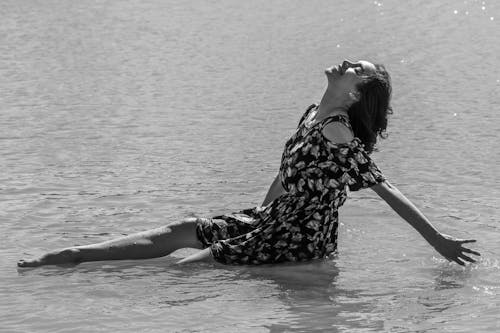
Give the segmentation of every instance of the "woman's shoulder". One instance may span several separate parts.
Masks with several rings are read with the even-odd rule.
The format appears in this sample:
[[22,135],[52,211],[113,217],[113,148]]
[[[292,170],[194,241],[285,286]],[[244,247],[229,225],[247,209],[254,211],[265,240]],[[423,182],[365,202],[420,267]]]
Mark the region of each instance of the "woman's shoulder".
[[337,144],[344,144],[352,142],[354,140],[354,136],[350,128],[343,123],[339,121],[331,121],[324,126],[321,130],[324,137],[332,143]]

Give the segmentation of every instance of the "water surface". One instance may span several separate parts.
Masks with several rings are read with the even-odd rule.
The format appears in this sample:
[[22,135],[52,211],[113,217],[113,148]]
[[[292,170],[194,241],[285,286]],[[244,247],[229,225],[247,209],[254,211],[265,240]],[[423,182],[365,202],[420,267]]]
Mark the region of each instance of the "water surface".
[[[285,332],[297,331],[364,332],[491,332],[500,329],[500,268],[499,263],[500,151],[498,147],[500,76],[498,68],[500,8],[496,2],[468,1],[413,2],[383,1],[253,1],[247,3],[228,1],[6,1],[0,4],[0,222],[3,239],[0,245],[0,329],[7,332],[136,331]],[[393,76],[394,94],[388,137],[373,156],[389,180],[418,205],[440,230],[458,237],[478,239],[476,247],[483,255],[477,264],[462,268],[444,261],[425,241],[370,191],[354,193],[341,212],[339,256],[323,261],[300,265],[237,267],[214,264],[172,265],[191,250],[182,250],[170,257],[145,261],[87,263],[74,267],[49,267],[18,271],[14,264],[19,258],[35,256],[54,248],[95,242],[154,227],[192,215],[211,215],[260,204],[277,170],[283,145],[306,107],[319,99],[325,86],[323,69],[346,58],[384,62]]]

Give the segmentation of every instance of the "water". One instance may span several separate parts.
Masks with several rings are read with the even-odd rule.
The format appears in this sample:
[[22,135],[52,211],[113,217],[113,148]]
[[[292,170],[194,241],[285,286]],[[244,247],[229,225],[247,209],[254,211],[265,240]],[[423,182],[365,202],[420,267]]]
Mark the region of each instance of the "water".
[[[3,238],[0,247],[0,332],[118,331],[122,332],[207,331],[289,332],[293,331],[368,332],[491,332],[500,329],[500,248],[498,244],[500,205],[500,151],[498,147],[500,74],[498,69],[500,6],[494,1],[415,1],[403,4],[397,1],[252,1],[247,3],[228,1],[3,1],[0,6],[0,218]],[[210,215],[260,204],[277,170],[282,147],[307,105],[320,99],[325,81],[321,70],[346,58],[383,62],[393,75],[395,112],[390,121],[389,136],[373,156],[387,177],[413,200],[443,232],[479,241],[474,247],[484,255],[477,264],[463,268],[446,262],[369,190],[354,194],[341,212],[339,256],[323,262],[265,267],[234,267],[215,264],[172,265],[192,250],[182,250],[170,257],[145,261],[87,263],[74,267],[49,267],[17,271],[15,261],[61,247],[94,242],[154,227],[192,215]]]

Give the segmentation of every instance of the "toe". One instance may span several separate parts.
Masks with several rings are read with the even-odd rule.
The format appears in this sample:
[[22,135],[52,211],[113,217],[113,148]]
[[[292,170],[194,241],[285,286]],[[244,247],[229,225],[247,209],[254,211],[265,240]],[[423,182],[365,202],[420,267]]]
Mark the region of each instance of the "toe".
[[17,267],[29,267],[30,265],[30,261],[23,260],[19,260],[21,261],[18,261],[17,265],[19,266]]

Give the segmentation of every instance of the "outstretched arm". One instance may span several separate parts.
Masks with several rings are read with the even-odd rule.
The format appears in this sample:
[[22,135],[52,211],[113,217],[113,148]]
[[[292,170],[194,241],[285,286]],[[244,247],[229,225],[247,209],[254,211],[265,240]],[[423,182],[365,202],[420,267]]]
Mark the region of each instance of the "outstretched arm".
[[477,252],[469,249],[462,246],[462,244],[476,242],[471,239],[466,240],[460,239],[456,239],[450,236],[442,234],[435,228],[413,203],[407,198],[394,186],[388,182],[385,181],[371,187],[382,199],[388,203],[390,207],[404,219],[424,237],[430,245],[432,245],[442,256],[463,266],[465,262],[475,262],[475,260],[466,254],[481,255]]

